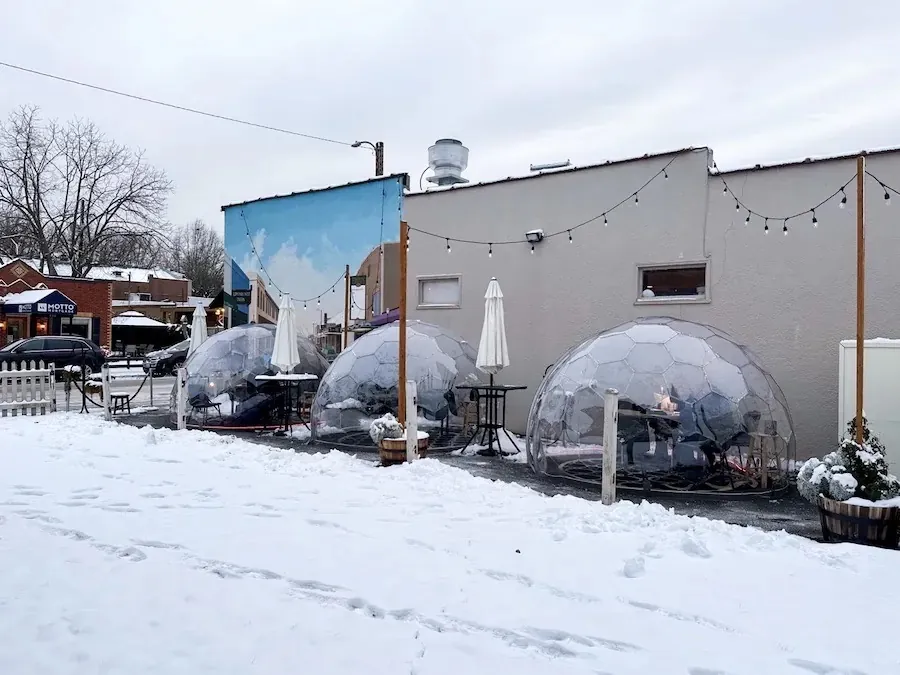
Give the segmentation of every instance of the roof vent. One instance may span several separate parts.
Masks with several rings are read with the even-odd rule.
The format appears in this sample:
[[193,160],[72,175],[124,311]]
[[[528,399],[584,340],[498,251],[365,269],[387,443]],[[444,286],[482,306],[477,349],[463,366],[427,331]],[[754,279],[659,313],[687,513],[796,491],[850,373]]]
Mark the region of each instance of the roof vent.
[[435,172],[427,180],[440,186],[468,183],[469,181],[460,175],[467,167],[469,150],[459,140],[446,138],[437,140],[428,150],[429,167]]

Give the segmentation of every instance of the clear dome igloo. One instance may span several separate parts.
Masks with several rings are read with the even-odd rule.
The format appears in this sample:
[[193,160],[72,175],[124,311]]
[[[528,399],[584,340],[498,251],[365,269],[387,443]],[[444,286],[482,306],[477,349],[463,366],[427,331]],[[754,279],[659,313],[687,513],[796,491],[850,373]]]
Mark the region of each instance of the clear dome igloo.
[[[312,411],[314,438],[333,445],[365,449],[375,449],[367,432],[373,420],[387,413],[398,415],[399,342],[399,322],[394,322],[373,330],[357,339],[335,359],[322,381],[316,396]],[[483,381],[475,367],[476,351],[464,340],[436,325],[419,321],[408,321],[407,326],[407,378],[417,382],[419,426],[430,432],[432,449],[459,447],[466,443],[461,438],[461,404],[465,394],[455,389],[459,385]]]
[[664,490],[763,491],[784,489],[796,452],[790,411],[781,389],[748,348],[737,343],[727,333],[709,326],[667,317],[646,317],[609,329],[568,351],[547,374],[536,395],[529,416],[526,443],[529,463],[537,473],[591,481],[600,479],[603,449],[604,393],[608,387],[619,391],[617,464],[617,482],[621,487]]
[[[185,362],[187,373],[188,423],[215,426],[244,427],[257,427],[277,424],[283,392],[276,383],[264,383],[256,380],[255,376],[275,373],[270,363],[275,341],[275,326],[267,324],[245,324],[211,335]],[[314,374],[321,379],[327,370],[328,362],[314,344],[305,336],[297,336],[300,363],[293,372]],[[318,385],[316,381],[302,383],[310,392]]]

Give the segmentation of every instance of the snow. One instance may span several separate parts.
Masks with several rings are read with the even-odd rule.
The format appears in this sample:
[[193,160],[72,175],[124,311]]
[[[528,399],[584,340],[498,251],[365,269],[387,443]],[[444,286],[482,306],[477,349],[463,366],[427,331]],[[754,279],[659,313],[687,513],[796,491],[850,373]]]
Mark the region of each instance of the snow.
[[[0,421],[0,561],[0,673],[215,673],[280,675],[289,673],[457,675],[461,673],[668,675],[859,672],[874,675],[900,672],[897,651],[891,649],[900,585],[897,552],[849,545],[826,545],[791,536],[676,515],[657,505],[621,502],[609,507],[568,496],[547,497],[520,486],[481,479],[432,459],[387,469],[341,453],[310,455],[279,451],[207,432],[155,430],[116,425],[91,416],[57,414],[36,418],[7,418]],[[841,588],[840,616],[836,616],[832,588]]]
[[[98,267],[93,268],[87,275],[88,279],[115,281],[130,281],[134,283],[148,283],[151,276],[157,279],[174,280],[182,280],[186,278],[182,274],[161,269],[130,268],[122,267]],[[57,262],[56,267],[57,277],[71,277],[71,265]],[[20,259],[34,269],[40,271],[42,266],[39,260]],[[6,264],[16,258],[0,259],[0,264]]]
[[2,297],[2,303],[11,304],[33,304],[39,302],[52,293],[56,292],[55,289],[49,289],[45,288],[41,289],[28,290],[14,293],[10,293]]
[[112,318],[112,325],[118,327],[124,326],[143,327],[167,327],[172,325],[158,321],[136,311],[127,311]]
[[[516,463],[527,463],[525,439],[511,432],[502,430],[498,430],[499,447],[503,454],[502,457],[505,461],[510,461]],[[471,456],[476,454],[480,451],[488,449],[488,445],[479,445],[474,442],[464,449],[456,450],[451,454],[458,456]],[[498,447],[497,441],[494,442],[494,449]],[[481,438],[481,433],[479,430],[477,438]],[[514,444],[510,439],[510,437],[516,442]]]
[[846,500],[846,503],[859,506],[892,507],[900,507],[900,496],[887,499],[877,501],[873,501],[862,498],[854,497]]

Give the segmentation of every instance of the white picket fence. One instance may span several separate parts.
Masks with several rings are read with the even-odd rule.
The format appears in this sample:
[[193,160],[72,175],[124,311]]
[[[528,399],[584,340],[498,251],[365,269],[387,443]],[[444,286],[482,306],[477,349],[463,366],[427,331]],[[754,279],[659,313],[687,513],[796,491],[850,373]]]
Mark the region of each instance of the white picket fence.
[[17,416],[33,416],[56,412],[56,398],[55,367],[52,363],[46,366],[42,360],[9,364],[5,363],[0,364],[0,417]]

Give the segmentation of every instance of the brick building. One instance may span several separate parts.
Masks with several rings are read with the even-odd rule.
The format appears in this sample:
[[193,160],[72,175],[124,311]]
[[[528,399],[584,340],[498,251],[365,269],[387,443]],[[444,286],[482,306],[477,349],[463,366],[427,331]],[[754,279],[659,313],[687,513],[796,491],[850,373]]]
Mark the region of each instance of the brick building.
[[4,345],[17,339],[42,335],[77,335],[91,340],[100,346],[109,346],[111,337],[112,301],[113,281],[102,279],[80,279],[42,274],[29,261],[13,260],[0,264],[0,341]]

